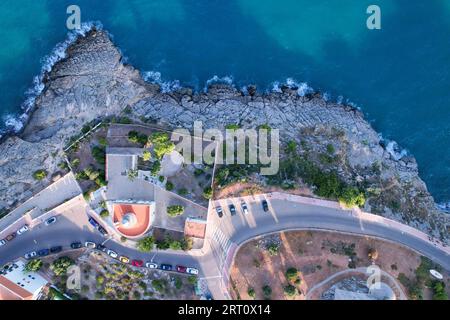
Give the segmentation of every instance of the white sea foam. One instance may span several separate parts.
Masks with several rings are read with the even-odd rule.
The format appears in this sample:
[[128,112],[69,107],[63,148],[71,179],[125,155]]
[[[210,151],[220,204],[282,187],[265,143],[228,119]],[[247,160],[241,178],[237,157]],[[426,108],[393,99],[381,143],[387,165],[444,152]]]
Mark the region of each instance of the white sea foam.
[[386,146],[386,151],[397,161],[408,154],[407,150],[403,149],[401,149],[395,141],[389,141],[387,145]]
[[232,76],[228,76],[220,77],[216,75],[214,75],[214,76],[206,81],[206,84],[203,90],[205,92],[206,92],[209,86],[213,84],[226,84],[231,86],[234,87],[233,78]]
[[162,78],[161,73],[156,71],[148,71],[142,73],[142,77],[146,82],[158,84],[161,88],[161,91],[164,93],[172,92],[181,88],[181,84],[178,80],[168,81],[163,81]]
[[445,212],[450,213],[450,200],[449,202],[445,202],[443,203],[437,204],[437,207],[441,210]]
[[8,131],[19,132],[23,127],[25,122],[28,118],[28,113],[34,105],[36,98],[41,94],[45,87],[42,81],[46,73],[50,72],[55,64],[66,57],[66,49],[81,36],[85,36],[87,32],[93,29],[94,27],[99,30],[103,28],[101,22],[87,22],[82,24],[80,29],[70,31],[67,35],[66,40],[56,45],[50,54],[41,59],[41,65],[42,65],[40,74],[34,77],[32,87],[26,91],[26,98],[21,108],[24,113],[17,117],[10,115],[4,117],[4,123]]
[[23,124],[21,120],[13,115],[9,114],[5,116],[2,119],[8,131],[9,130],[14,130],[12,131],[17,132],[19,131],[23,128]]
[[291,89],[297,89],[297,94],[302,97],[308,94],[313,92],[313,89],[305,82],[298,82],[292,78],[287,78],[283,84],[278,81],[273,82],[271,91],[274,92],[281,93],[282,91],[280,87],[284,85]]

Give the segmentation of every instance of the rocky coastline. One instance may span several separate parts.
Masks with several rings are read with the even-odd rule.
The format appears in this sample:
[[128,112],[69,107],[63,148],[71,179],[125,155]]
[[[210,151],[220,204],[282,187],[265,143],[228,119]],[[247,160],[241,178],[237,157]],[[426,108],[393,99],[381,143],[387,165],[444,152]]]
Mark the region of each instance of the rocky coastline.
[[36,99],[25,128],[19,133],[2,137],[0,148],[0,180],[0,207],[9,210],[50,182],[46,180],[38,183],[32,177],[33,172],[43,169],[51,174],[58,171],[58,165],[63,159],[63,149],[70,138],[79,133],[83,125],[93,120],[120,114],[126,108],[130,109],[132,118],[141,121],[152,121],[172,127],[192,128],[194,121],[202,121],[204,128],[223,128],[229,124],[238,124],[244,128],[255,127],[266,124],[279,129],[283,142],[294,140],[308,145],[308,153],[312,158],[323,153],[330,143],[336,151],[336,162],[323,165],[323,170],[335,170],[344,181],[363,181],[371,191],[365,210],[404,222],[443,239],[447,238],[450,225],[450,217],[438,210],[424,182],[420,179],[415,159],[410,156],[396,156],[385,147],[381,138],[364,118],[363,114],[353,107],[325,100],[319,92],[300,96],[293,86],[281,86],[281,92],[261,93],[253,86],[248,86],[245,93],[228,84],[211,84],[206,92],[196,93],[191,88],[182,88],[163,94],[159,85],[145,82],[139,71],[124,62],[121,53],[115,46],[106,32],[94,28],[71,43],[67,49],[65,58],[57,62],[43,77],[44,88]]

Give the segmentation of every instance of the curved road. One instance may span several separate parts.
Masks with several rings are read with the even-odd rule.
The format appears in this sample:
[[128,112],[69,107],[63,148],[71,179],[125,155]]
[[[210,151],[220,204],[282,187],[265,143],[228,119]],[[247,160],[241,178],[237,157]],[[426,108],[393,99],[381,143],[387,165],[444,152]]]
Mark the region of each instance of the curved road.
[[[198,268],[200,272],[199,276],[207,281],[209,289],[215,299],[225,299],[230,298],[227,291],[228,273],[234,256],[239,246],[255,237],[276,232],[297,229],[315,229],[344,232],[377,237],[405,245],[430,258],[441,265],[446,269],[450,270],[449,248],[442,248],[399,227],[376,219],[372,220],[358,215],[351,211],[309,203],[305,203],[295,198],[283,199],[266,195],[244,197],[250,212],[245,216],[240,209],[240,199],[226,199],[216,201],[214,205],[220,204],[224,210],[224,216],[220,219],[213,209],[209,212],[207,233],[203,249],[190,252],[156,251],[149,253],[143,253],[105,238],[90,226],[84,208],[73,208],[58,216],[58,222],[50,226],[39,225],[0,248],[0,265],[13,260],[27,252],[58,245],[68,248],[73,241],[93,241],[97,243],[105,242],[105,246],[115,251],[121,255],[158,263],[180,264]],[[261,201],[265,197],[269,203],[269,212],[263,212],[261,205]],[[236,216],[230,216],[228,205],[232,203],[236,204],[237,212]]]

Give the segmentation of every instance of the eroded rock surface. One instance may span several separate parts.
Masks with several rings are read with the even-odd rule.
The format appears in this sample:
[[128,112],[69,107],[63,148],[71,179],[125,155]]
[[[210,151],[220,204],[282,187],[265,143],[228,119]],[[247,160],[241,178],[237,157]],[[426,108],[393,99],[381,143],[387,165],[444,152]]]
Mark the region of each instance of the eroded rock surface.
[[[340,159],[335,165],[341,178],[348,181],[358,179],[366,182],[378,195],[369,201],[366,209],[410,224],[428,232],[445,237],[448,235],[449,218],[435,209],[435,204],[424,183],[418,175],[417,165],[413,157],[396,158],[383,148],[379,136],[364,119],[360,112],[351,107],[325,101],[318,93],[300,97],[295,89],[284,87],[282,93],[260,94],[253,86],[247,95],[228,85],[211,85],[205,93],[193,93],[191,89],[185,88],[169,93],[161,93],[158,85],[145,83],[136,69],[123,63],[121,55],[105,32],[93,30],[70,46],[67,53],[67,58],[57,63],[45,78],[45,89],[36,102],[36,107],[24,132],[18,137],[10,137],[0,145],[0,206],[9,207],[25,198],[43,186],[33,180],[32,173],[40,168],[52,173],[56,171],[62,150],[68,139],[79,132],[84,124],[94,119],[110,115],[117,115],[126,107],[131,107],[133,119],[145,118],[175,127],[192,128],[194,121],[202,121],[204,127],[224,128],[228,124],[239,124],[245,128],[266,124],[278,129],[284,141],[291,140],[306,141],[316,153],[321,152],[331,143]],[[389,206],[389,201],[399,201],[395,205]]]

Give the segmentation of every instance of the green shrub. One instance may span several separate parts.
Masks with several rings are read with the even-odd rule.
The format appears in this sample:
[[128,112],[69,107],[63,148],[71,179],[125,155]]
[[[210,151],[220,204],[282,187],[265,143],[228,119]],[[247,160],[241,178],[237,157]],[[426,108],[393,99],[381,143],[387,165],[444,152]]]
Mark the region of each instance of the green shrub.
[[149,236],[138,240],[137,245],[138,250],[145,252],[148,252],[152,250],[154,245],[155,241],[153,237]]
[[433,294],[433,300],[449,300],[448,296],[445,290],[445,283],[441,281],[435,281],[432,286]]
[[174,185],[171,181],[167,181],[165,187],[167,191],[172,191],[174,189]]
[[40,270],[42,268],[43,264],[42,260],[38,259],[34,259],[29,261],[28,261],[25,266],[24,270],[27,272],[36,272]]
[[142,159],[143,157],[143,161],[149,161],[151,158],[151,152],[147,150],[144,150],[143,152]]
[[80,159],[76,158],[72,160],[71,165],[75,168],[77,168],[80,164]]
[[349,207],[359,206],[360,207],[364,206],[365,202],[365,195],[356,188],[352,187],[346,187],[341,193],[338,199],[342,203],[346,206]]
[[240,129],[240,125],[236,124],[229,124],[224,127],[228,130],[235,130]]
[[286,274],[285,274],[288,281],[295,281],[298,277],[298,270],[295,268],[289,268],[288,270],[287,268]]
[[255,299],[256,295],[256,293],[254,289],[255,288],[249,287],[247,292],[250,297],[254,299]]
[[181,188],[183,189],[179,189],[178,192],[179,195],[186,195],[188,194],[188,190],[185,188]]
[[104,165],[106,163],[105,156],[106,156],[104,147],[94,146],[91,150],[92,155],[98,164]]
[[192,285],[196,285],[198,280],[196,276],[192,275],[191,274],[188,278],[188,283]]
[[175,217],[180,215],[184,213],[184,207],[180,205],[172,205],[167,207],[167,214],[171,217]]
[[161,293],[163,293],[165,290],[167,285],[167,281],[163,279],[154,279],[156,280],[152,280],[152,285],[155,290]]
[[42,169],[38,170],[33,173],[33,178],[38,181],[40,181],[44,179],[45,177],[46,179],[47,173],[48,175],[47,171],[46,171]]
[[270,256],[277,256],[279,252],[279,246],[275,243],[271,243],[267,246],[267,250]]
[[156,176],[159,172],[161,169],[161,164],[159,160],[154,161],[151,165],[150,170],[150,171],[153,176]]
[[61,170],[67,170],[69,169],[68,164],[64,161],[63,161],[59,163],[58,166]]
[[328,153],[330,154],[334,154],[335,153],[335,149],[333,145],[332,144],[328,144],[326,148]]
[[204,172],[202,169],[198,168],[197,167],[194,171],[194,175],[197,176],[199,176],[203,174]]
[[61,257],[54,261],[50,266],[50,270],[52,270],[56,276],[66,275],[64,274],[66,274],[69,267],[74,264],[74,262],[71,258],[64,256],[65,257]]
[[182,288],[182,279],[181,281],[180,277],[176,277],[174,283],[176,289],[178,290]]
[[101,146],[106,147],[108,144],[107,139],[104,137],[99,137],[98,141]]
[[106,218],[110,216],[108,215],[110,215],[108,210],[107,209],[103,209],[100,213],[100,215],[102,218]]
[[211,187],[209,186],[203,189],[203,197],[208,200],[212,198],[213,194],[213,191]]
[[270,286],[268,285],[264,285],[266,286],[263,286],[262,290],[265,297],[268,298],[271,296],[272,292],[272,290]]
[[297,295],[297,290],[295,286],[288,284],[290,285],[285,286],[284,289],[284,294],[289,297],[295,297],[293,296]]

